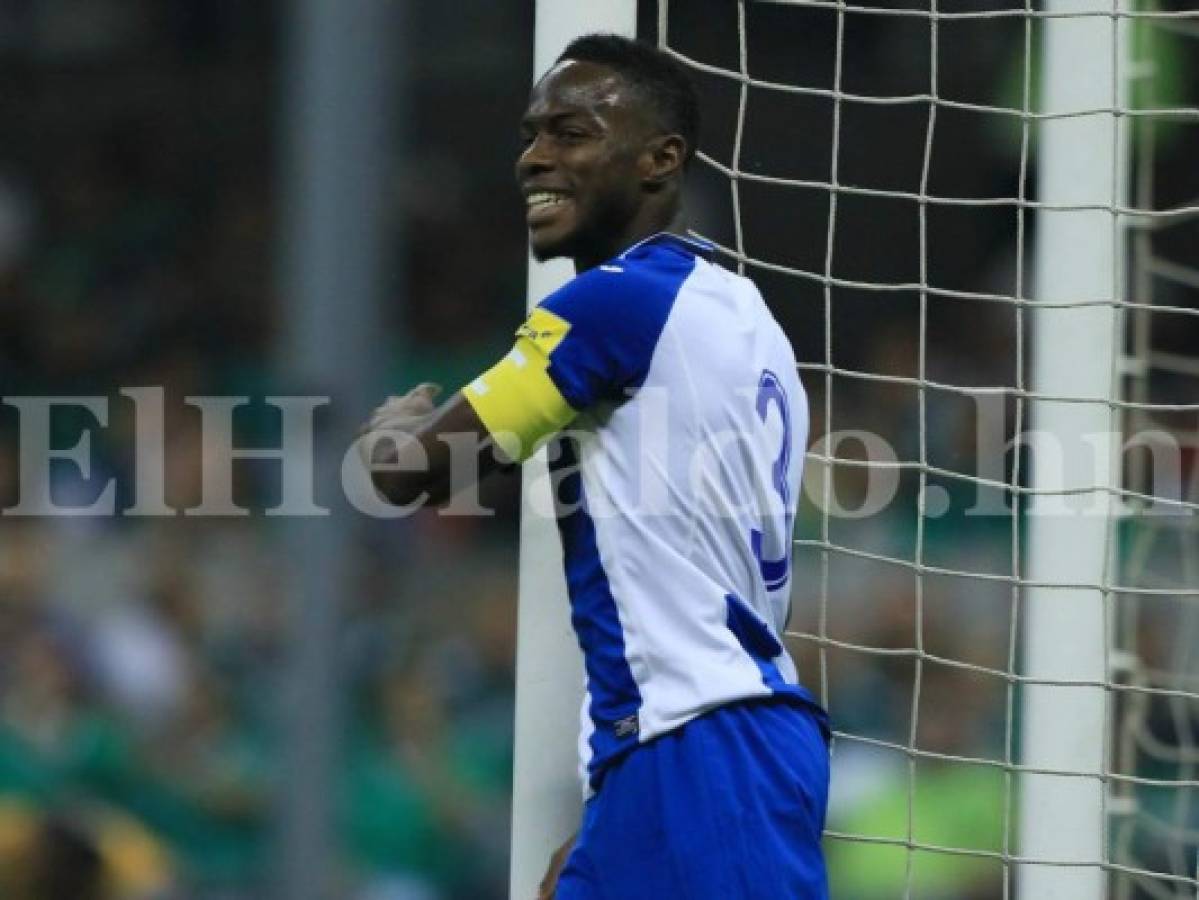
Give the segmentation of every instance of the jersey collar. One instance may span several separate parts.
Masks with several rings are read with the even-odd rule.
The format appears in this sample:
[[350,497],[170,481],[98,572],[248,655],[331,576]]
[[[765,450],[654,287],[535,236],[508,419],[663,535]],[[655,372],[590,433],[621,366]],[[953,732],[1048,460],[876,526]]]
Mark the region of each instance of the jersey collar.
[[691,255],[698,256],[710,261],[714,258],[716,251],[716,246],[700,238],[680,235],[668,232],[660,232],[641,240],[619,255],[622,259],[631,253],[643,247],[656,244],[676,247]]

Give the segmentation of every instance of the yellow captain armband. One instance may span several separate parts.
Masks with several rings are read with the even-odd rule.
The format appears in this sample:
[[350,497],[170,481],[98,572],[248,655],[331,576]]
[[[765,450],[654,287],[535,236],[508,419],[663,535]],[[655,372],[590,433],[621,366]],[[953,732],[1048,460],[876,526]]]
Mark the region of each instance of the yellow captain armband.
[[550,355],[569,330],[571,324],[539,306],[516,332],[517,339],[513,348],[501,361],[463,388],[462,392],[500,448],[510,460],[521,462],[529,458],[540,445],[571,422],[578,413],[565,400],[547,372]]

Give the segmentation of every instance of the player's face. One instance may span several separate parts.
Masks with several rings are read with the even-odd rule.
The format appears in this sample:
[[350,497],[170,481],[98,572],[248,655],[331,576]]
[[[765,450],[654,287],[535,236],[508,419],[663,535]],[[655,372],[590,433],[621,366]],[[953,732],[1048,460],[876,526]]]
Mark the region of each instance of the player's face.
[[539,259],[566,256],[595,263],[624,250],[646,196],[642,187],[646,175],[648,126],[623,80],[605,66],[579,61],[566,61],[555,67],[535,86],[520,127],[524,149],[516,163],[517,178],[526,201],[526,217],[533,254]]

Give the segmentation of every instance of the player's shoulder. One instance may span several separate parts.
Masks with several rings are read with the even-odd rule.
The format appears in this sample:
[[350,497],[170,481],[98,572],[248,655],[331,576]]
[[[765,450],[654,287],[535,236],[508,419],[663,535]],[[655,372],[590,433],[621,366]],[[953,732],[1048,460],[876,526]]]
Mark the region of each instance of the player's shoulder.
[[572,323],[620,330],[622,322],[640,327],[660,328],[700,257],[696,248],[682,238],[663,234],[645,240],[619,255],[580,274],[542,301],[543,307]]
[[631,298],[648,287],[652,277],[642,266],[629,265],[618,257],[579,274],[544,300],[546,306],[587,306],[593,304],[609,305],[614,301]]
[[675,293],[694,269],[698,260],[707,256],[709,252],[708,246],[672,234],[662,233],[643,240],[617,256],[580,274],[561,289],[561,293],[584,297],[599,295],[605,297],[643,295],[647,292]]

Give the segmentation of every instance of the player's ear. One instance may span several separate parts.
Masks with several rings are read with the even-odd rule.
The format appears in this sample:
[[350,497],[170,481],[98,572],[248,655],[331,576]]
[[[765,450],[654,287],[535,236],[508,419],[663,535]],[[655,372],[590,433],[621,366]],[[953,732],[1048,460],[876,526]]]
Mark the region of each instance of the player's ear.
[[646,147],[644,184],[652,190],[658,190],[681,172],[686,156],[687,149],[685,140],[678,134],[667,134],[651,138]]

